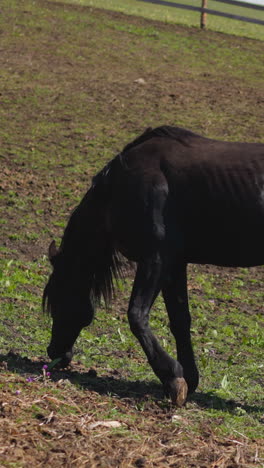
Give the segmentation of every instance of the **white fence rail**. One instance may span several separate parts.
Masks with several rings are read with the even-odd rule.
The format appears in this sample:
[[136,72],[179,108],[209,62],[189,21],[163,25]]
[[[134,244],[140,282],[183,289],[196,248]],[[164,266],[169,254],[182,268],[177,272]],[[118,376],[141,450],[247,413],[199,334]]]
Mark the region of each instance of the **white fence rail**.
[[[202,6],[198,7],[181,3],[176,3],[171,1],[163,0],[137,0],[139,1],[156,4],[188,10],[201,12],[201,28],[204,28],[206,25],[206,15],[209,14],[229,18],[236,20],[253,23],[257,24],[264,25],[264,20],[233,14],[207,8],[207,0],[202,0]],[[213,0],[220,3],[230,4],[236,6],[258,10],[264,11],[264,6],[252,4],[234,0]]]

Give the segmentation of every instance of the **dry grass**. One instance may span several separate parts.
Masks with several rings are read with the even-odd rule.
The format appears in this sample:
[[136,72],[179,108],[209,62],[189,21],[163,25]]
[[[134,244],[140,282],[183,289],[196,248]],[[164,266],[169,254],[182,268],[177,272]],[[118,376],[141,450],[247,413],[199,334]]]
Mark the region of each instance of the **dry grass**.
[[[144,411],[139,411],[133,399],[102,396],[95,392],[81,390],[67,380],[61,379],[55,381],[39,379],[32,382],[27,382],[27,377],[14,374],[5,369],[5,375],[0,377],[1,392],[0,401],[0,448],[1,466],[27,466],[31,463],[34,467],[41,466],[57,467],[61,466],[96,467],[117,466],[121,468],[135,467],[203,467],[220,468],[261,466],[260,449],[264,441],[253,442],[243,435],[238,433],[236,438],[218,437],[210,431],[210,427],[206,425],[199,430],[199,434],[194,434],[193,429],[189,429],[188,419],[189,415],[186,409],[177,412],[169,406],[162,405],[160,401],[145,401]],[[109,414],[115,414],[116,418],[109,419]],[[2,369],[8,365],[2,362]],[[195,406],[191,412],[195,415]]]
[[[163,397],[158,383],[148,382],[144,357],[139,355],[123,318],[127,307],[129,287],[125,285],[113,307],[119,321],[112,322],[102,313],[88,335],[83,334],[78,343],[77,354],[88,367],[94,361],[99,377],[87,383],[87,369],[76,362],[71,372],[52,372],[52,379],[44,379],[41,371],[44,361],[32,357],[44,355],[48,343],[50,326],[40,316],[40,300],[48,268],[43,256],[51,238],[60,236],[69,213],[85,191],[93,175],[126,143],[148,126],[164,123],[180,125],[208,136],[231,140],[263,141],[263,64],[260,58],[263,47],[261,42],[176,26],[98,10],[33,0],[2,0],[0,21],[1,43],[0,63],[1,67],[1,156],[3,164],[1,184],[5,215],[2,226],[4,299],[1,312],[0,350],[3,354],[0,381],[0,467],[103,467],[203,467],[207,468],[256,467],[263,465],[263,439],[254,440],[261,423],[260,366],[258,354],[260,349],[260,321],[263,299],[259,297],[264,275],[259,268],[236,276],[233,272],[220,273],[209,268],[191,270],[189,287],[192,299],[194,338],[202,372],[200,391],[187,407],[176,412]],[[221,392],[221,382],[228,372],[230,391],[213,398],[210,390],[218,388]],[[166,337],[167,319],[156,309],[156,328]],[[117,326],[127,339],[124,345],[115,336]],[[7,355],[12,346],[16,353],[27,358]],[[92,335],[100,340],[92,348]],[[131,382],[135,375],[143,381]],[[117,421],[116,427],[109,426],[110,421]],[[234,279],[242,285],[234,287]],[[137,81],[144,77],[145,85]],[[213,340],[212,349],[206,344]]]

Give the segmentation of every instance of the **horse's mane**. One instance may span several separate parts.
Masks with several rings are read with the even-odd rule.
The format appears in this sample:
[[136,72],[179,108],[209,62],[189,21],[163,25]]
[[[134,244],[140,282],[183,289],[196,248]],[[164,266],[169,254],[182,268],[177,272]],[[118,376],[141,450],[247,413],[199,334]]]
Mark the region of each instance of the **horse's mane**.
[[124,147],[123,152],[127,151],[155,137],[168,138],[173,139],[179,142],[185,146],[190,146],[192,138],[201,138],[200,135],[194,133],[188,130],[178,127],[168,126],[164,125],[153,129],[150,127],[145,130],[145,132]]
[[[58,292],[58,288],[57,284],[63,282],[63,277],[71,272],[71,288],[81,290],[88,291],[91,302],[95,307],[103,297],[106,308],[108,307],[114,295],[115,285],[115,281],[119,278],[123,277],[123,258],[114,248],[110,240],[105,236],[104,242],[99,247],[95,257],[93,250],[91,257],[87,246],[95,240],[97,234],[91,231],[91,238],[87,229],[87,221],[93,223],[89,218],[89,212],[91,204],[96,202],[96,198],[90,198],[89,193],[94,190],[91,188],[86,194],[79,205],[75,208],[70,217],[64,232],[59,249],[55,257],[51,260],[54,268],[44,291],[42,302],[43,310],[48,313],[51,311],[52,303],[56,301],[56,296]],[[96,182],[96,185],[100,185],[103,180],[102,174]]]

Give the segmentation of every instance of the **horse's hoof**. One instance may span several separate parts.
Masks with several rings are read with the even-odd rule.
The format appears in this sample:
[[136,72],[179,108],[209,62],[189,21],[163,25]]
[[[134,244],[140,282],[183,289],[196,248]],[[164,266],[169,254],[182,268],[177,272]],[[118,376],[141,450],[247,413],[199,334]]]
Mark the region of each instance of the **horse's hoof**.
[[178,407],[182,407],[185,403],[187,398],[188,391],[188,387],[186,382],[184,378],[180,377],[182,378],[176,378],[171,381],[169,385],[169,389],[168,389],[172,404]]

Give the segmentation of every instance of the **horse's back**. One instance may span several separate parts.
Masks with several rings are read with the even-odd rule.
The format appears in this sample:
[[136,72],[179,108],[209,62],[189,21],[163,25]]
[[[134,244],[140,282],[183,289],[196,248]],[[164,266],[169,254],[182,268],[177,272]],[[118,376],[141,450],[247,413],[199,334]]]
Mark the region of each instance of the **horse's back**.
[[[159,185],[167,187],[167,204],[163,214],[168,239],[182,239],[182,251],[187,262],[200,263],[210,263],[222,265],[245,266],[264,264],[264,145],[251,143],[231,143],[212,140],[190,134],[185,141],[171,138],[154,137],[126,151],[122,156],[124,184],[119,180],[125,191],[133,191],[134,214],[144,206],[144,193]],[[142,205],[140,201],[140,193],[142,193]],[[132,205],[129,211],[131,215],[133,211]]]
[[188,149],[180,160],[169,158],[165,164],[171,174],[170,192],[173,200],[171,216],[176,216],[184,233],[185,254],[189,262],[236,266],[247,266],[264,264],[264,145],[258,144],[226,143],[207,140]]

